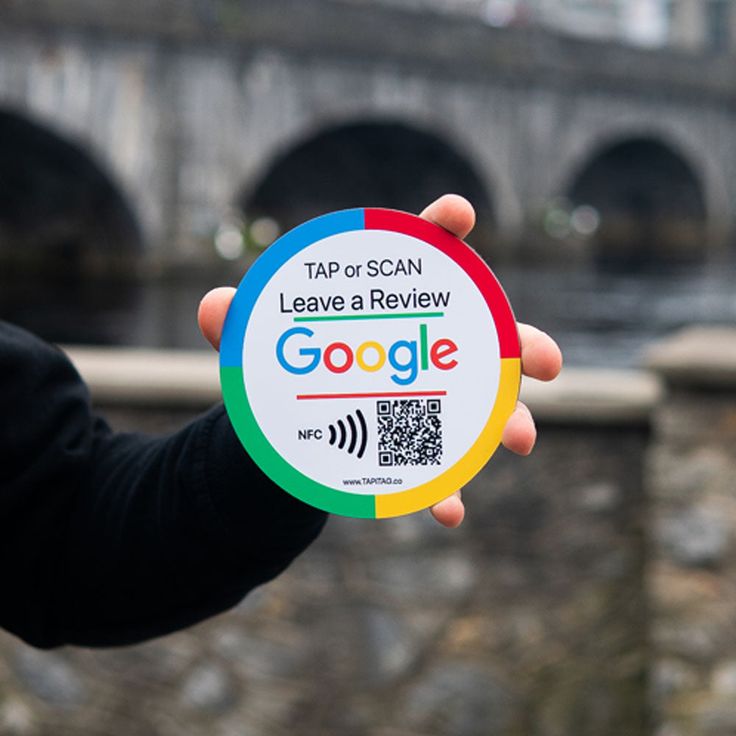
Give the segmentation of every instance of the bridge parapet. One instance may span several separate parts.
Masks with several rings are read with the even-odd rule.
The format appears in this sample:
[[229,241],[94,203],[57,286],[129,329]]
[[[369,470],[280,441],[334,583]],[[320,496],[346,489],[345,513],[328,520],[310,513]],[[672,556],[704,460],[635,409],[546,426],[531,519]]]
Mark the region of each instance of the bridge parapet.
[[58,0],[41,4],[12,0],[3,6],[4,26],[55,29],[62,27],[124,35],[155,37],[185,43],[230,43],[235,51],[270,48],[302,54],[385,60],[464,79],[494,74],[500,81],[560,84],[564,87],[619,88],[643,92],[650,91],[666,96],[736,98],[736,79],[732,73],[733,59],[727,56],[638,49],[612,42],[590,41],[559,35],[543,29],[496,29],[471,18],[368,4],[353,5],[335,0],[315,0],[305,4],[299,0],[242,1],[226,0],[132,0],[124,5],[113,0]]

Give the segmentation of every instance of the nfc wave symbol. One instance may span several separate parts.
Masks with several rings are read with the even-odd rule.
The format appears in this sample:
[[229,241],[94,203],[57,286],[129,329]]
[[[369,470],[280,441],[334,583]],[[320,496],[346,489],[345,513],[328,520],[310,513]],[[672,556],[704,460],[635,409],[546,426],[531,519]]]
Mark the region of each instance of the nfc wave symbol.
[[366,422],[365,418],[361,410],[357,409],[355,413],[357,420],[350,413],[345,417],[345,421],[338,419],[335,424],[328,425],[329,433],[329,444],[334,446],[336,444],[339,449],[344,449],[347,443],[346,451],[350,454],[356,453],[356,446],[358,459],[362,458],[365,452],[368,434]]

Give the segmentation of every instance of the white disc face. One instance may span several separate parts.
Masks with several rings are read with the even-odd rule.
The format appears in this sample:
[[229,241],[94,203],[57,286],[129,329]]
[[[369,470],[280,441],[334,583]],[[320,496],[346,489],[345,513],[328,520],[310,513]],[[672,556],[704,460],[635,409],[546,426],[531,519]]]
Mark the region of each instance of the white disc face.
[[[492,454],[518,391],[518,341],[510,309],[491,272],[471,249],[439,228],[406,214],[377,210],[360,210],[328,215],[302,227],[330,220],[333,227],[298,229],[274,244],[246,275],[226,321],[221,361],[226,404],[242,442],[264,471],[297,496],[328,510],[360,516],[391,516],[428,505],[456,490]],[[391,218],[392,229],[367,226],[369,213]],[[362,228],[348,216],[365,212]]]

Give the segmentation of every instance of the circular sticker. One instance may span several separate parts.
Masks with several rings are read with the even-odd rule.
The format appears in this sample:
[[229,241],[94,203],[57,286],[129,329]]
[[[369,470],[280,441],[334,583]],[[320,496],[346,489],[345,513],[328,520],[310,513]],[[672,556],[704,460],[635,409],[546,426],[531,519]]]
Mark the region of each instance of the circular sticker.
[[437,225],[407,213],[381,209],[355,209],[328,214],[305,223],[276,240],[248,270],[237,291],[226,318],[220,351],[221,381],[226,408],[237,435],[252,458],[272,480],[297,498],[326,511],[354,517],[376,518],[397,516],[426,508],[460,489],[483,467],[500,443],[502,430],[516,404],[520,379],[520,349],[515,320],[505,295],[490,269],[470,247]]

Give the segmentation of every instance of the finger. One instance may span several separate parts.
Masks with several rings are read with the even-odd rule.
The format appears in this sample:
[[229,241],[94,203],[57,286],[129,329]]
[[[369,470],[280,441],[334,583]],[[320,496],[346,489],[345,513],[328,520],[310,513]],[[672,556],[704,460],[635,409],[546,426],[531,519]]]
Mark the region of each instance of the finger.
[[462,523],[465,513],[465,508],[461,498],[460,490],[452,495],[434,505],[430,510],[436,521],[447,528],[456,528]]
[[517,454],[524,455],[530,454],[536,441],[537,434],[535,424],[531,413],[527,406],[519,401],[515,410],[505,425],[502,435],[502,444],[509,450]]
[[219,287],[207,293],[201,301],[198,310],[198,321],[200,329],[203,335],[215,349],[219,350],[220,341],[224,322],[227,312],[236,290],[231,287]]
[[530,325],[518,323],[518,327],[521,345],[521,352],[522,370],[525,375],[539,380],[550,381],[557,377],[562,367],[562,354],[554,340],[545,333]]
[[445,194],[426,207],[421,213],[421,217],[442,227],[461,239],[467,236],[474,226],[476,217],[473,207],[465,198],[455,194]]

